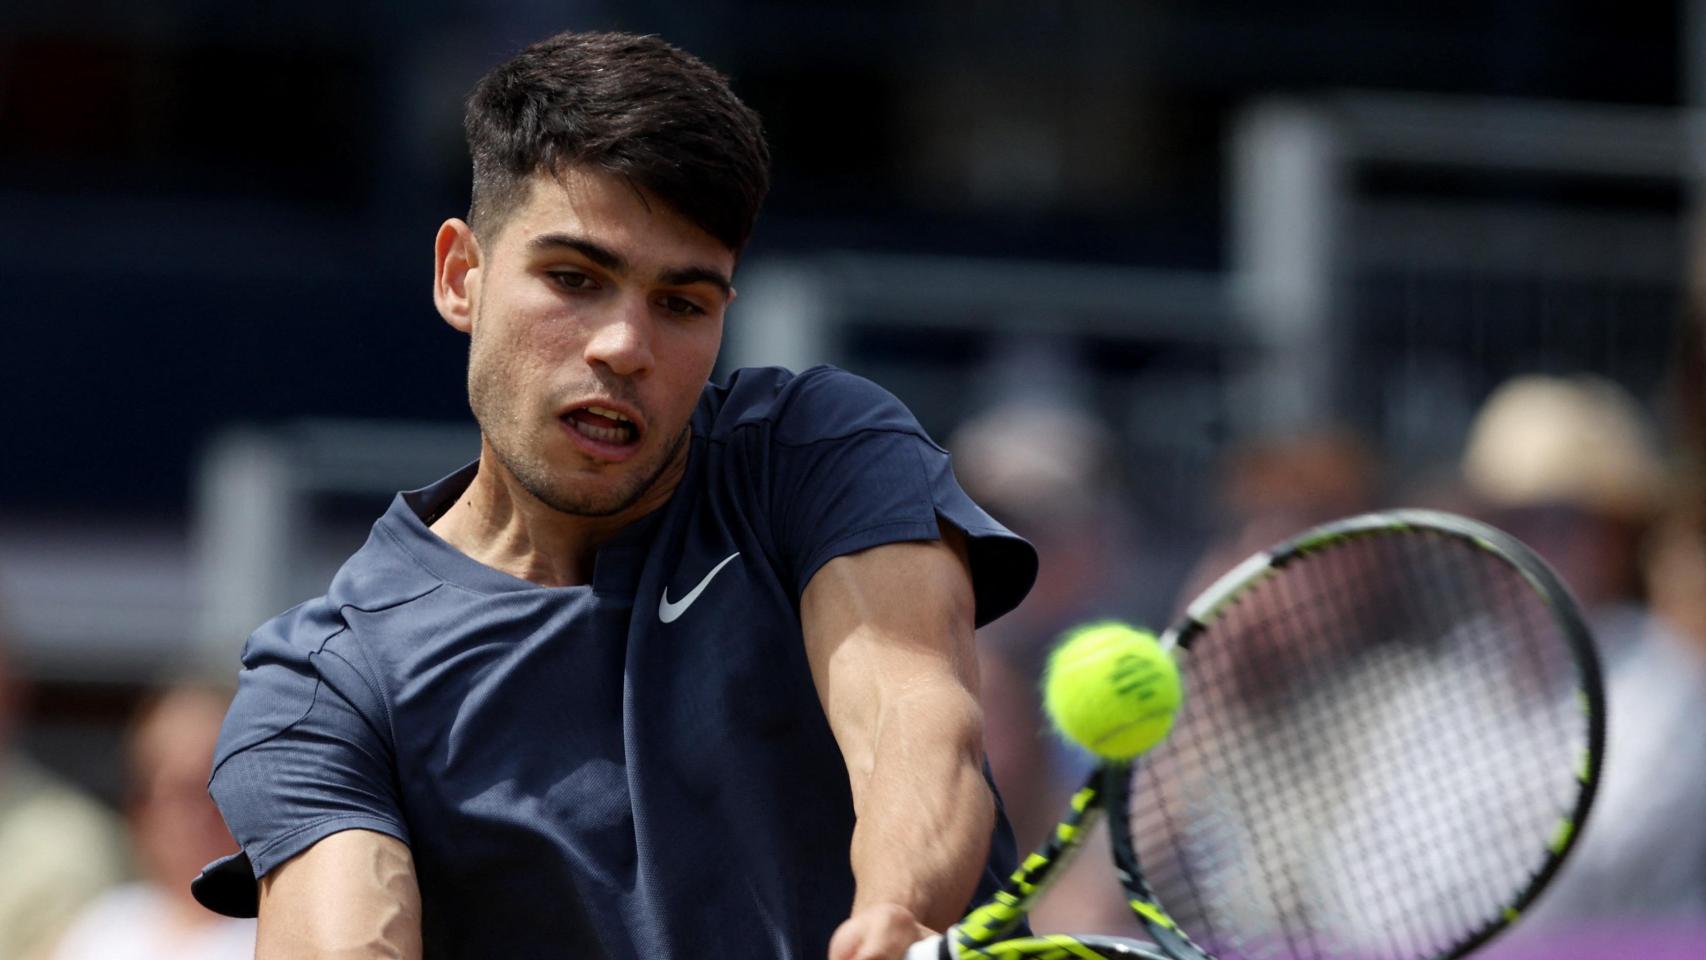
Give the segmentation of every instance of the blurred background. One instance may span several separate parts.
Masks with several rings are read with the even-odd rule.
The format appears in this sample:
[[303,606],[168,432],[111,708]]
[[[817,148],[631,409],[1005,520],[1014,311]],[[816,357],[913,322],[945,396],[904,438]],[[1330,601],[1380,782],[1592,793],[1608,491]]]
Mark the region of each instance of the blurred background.
[[[983,635],[991,754],[1023,845],[1039,839],[1080,762],[1043,736],[1033,681],[1042,651],[1060,628],[1092,614],[1161,623],[1205,576],[1308,523],[1383,504],[1449,507],[1495,520],[1542,549],[1594,611],[1612,674],[1614,725],[1601,850],[1584,849],[1577,889],[1630,893],[1580,898],[1554,922],[1651,933],[1648,956],[1701,956],[1706,893],[1706,574],[1706,365],[1693,276],[1706,82],[1706,0],[1619,4],[1538,0],[1364,4],[1235,0],[779,2],[775,0],[249,3],[158,0],[0,5],[0,410],[0,957],[103,956],[87,911],[137,909],[157,919],[164,956],[211,956],[243,931],[207,930],[158,855],[160,830],[219,846],[219,823],[165,785],[161,755],[197,757],[184,779],[206,778],[207,699],[228,695],[243,637],[266,617],[319,592],[396,490],[424,486],[477,453],[463,385],[465,341],[438,321],[429,294],[432,231],[468,204],[460,100],[479,75],[526,43],[565,28],[653,31],[719,65],[768,123],[776,185],[739,273],[722,365],[836,363],[888,385],[954,453],[963,484],[1042,551],[1045,570],[1030,600]],[[1088,893],[1038,913],[1042,928],[1123,929],[1118,906]],[[44,824],[93,850],[59,873],[37,843]]]

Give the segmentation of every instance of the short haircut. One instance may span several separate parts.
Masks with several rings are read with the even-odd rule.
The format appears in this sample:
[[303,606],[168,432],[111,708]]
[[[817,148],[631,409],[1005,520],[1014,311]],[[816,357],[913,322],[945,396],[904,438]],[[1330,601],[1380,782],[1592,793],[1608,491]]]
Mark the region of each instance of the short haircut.
[[495,232],[528,194],[530,177],[541,172],[558,177],[570,167],[583,166],[619,176],[663,201],[676,212],[738,253],[749,238],[769,185],[769,156],[759,116],[733,94],[725,77],[710,66],[654,36],[564,32],[532,45],[482,78],[468,98],[464,124],[474,168],[470,223],[478,233]]

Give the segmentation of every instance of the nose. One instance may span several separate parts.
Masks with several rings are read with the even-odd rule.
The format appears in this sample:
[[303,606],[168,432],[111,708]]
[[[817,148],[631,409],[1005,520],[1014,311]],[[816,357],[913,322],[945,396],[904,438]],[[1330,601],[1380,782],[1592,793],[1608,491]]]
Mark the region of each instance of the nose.
[[623,306],[604,318],[592,332],[585,346],[585,359],[589,365],[601,365],[618,375],[628,377],[647,372],[654,365],[651,347],[652,321],[644,303]]

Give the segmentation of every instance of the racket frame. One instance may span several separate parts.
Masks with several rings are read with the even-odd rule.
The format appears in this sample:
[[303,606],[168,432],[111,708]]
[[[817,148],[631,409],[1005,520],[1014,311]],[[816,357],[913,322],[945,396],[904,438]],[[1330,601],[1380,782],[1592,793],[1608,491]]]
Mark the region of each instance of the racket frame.
[[[1575,771],[1578,785],[1574,808],[1559,823],[1542,864],[1505,907],[1491,914],[1482,925],[1443,951],[1424,960],[1452,960],[1463,957],[1515,923],[1552,880],[1577,842],[1597,795],[1605,746],[1606,712],[1603,672],[1591,636],[1572,593],[1546,562],[1524,543],[1495,527],[1451,513],[1420,509],[1396,509],[1366,513],[1314,527],[1244,560],[1212,583],[1189,604],[1185,613],[1158,637],[1159,644],[1171,655],[1178,648],[1186,651],[1240,595],[1300,558],[1351,539],[1419,530],[1449,537],[1493,555],[1517,571],[1547,606],[1566,643],[1577,672],[1579,704],[1587,719],[1587,736],[1583,756]],[[1163,910],[1143,876],[1129,828],[1130,782],[1136,764],[1103,764],[1104,792],[1116,870],[1135,915],[1162,949],[1177,960],[1214,960],[1213,956],[1190,940]]]
[[[1195,943],[1166,912],[1145,879],[1130,836],[1131,785],[1138,766],[1136,760],[1101,762],[1071,799],[1071,809],[1040,848],[1025,859],[993,899],[975,909],[940,939],[939,958],[1055,958],[1120,956],[1182,960],[1215,960],[1215,956]],[[1568,646],[1578,675],[1580,705],[1587,718],[1587,743],[1577,771],[1578,791],[1573,809],[1558,827],[1544,862],[1508,905],[1445,951],[1425,960],[1456,960],[1512,925],[1547,886],[1574,847],[1597,794],[1605,743],[1605,701],[1602,670],[1589,632],[1571,592],[1545,562],[1526,545],[1494,527],[1453,514],[1422,509],[1397,509],[1367,513],[1314,527],[1238,564],[1200,593],[1157,639],[1165,651],[1186,650],[1239,595],[1301,557],[1348,539],[1417,530],[1448,536],[1490,553],[1516,570],[1546,603]],[[1005,940],[1080,846],[1099,815],[1107,814],[1113,862],[1129,907],[1162,954],[1121,938],[1053,936]]]

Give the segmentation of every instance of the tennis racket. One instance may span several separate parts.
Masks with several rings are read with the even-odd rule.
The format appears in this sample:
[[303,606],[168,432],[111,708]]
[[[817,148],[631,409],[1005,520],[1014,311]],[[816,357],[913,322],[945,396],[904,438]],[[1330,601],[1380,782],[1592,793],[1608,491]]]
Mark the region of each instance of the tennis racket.
[[[1553,572],[1521,542],[1484,524],[1437,511],[1397,510],[1367,514],[1315,528],[1243,562],[1208,588],[1159,639],[1178,661],[1187,698],[1168,739],[1137,762],[1101,764],[1079,791],[1053,836],[1015,871],[1003,890],[945,933],[912,947],[907,959],[1129,957],[1181,960],[1448,960],[1466,955],[1515,921],[1551,880],[1572,847],[1592,803],[1604,752],[1604,698],[1598,660],[1576,604]],[[1114,864],[1126,898],[1154,944],[1105,937],[1009,937],[1101,811],[1107,811]]]

